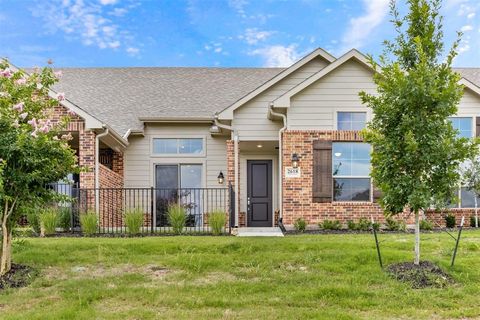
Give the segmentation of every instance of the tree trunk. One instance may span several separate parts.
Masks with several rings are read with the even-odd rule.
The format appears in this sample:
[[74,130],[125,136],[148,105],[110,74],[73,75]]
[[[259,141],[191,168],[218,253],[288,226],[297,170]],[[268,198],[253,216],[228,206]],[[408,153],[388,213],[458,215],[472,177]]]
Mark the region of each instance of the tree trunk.
[[415,265],[419,265],[420,261],[420,229],[419,214],[418,210],[415,210],[415,252],[414,263]]
[[2,222],[2,246],[0,262],[0,276],[1,276],[7,273],[11,268],[11,257],[12,245],[11,247],[12,241],[12,234],[10,230],[8,228],[6,223],[6,219],[4,218]]

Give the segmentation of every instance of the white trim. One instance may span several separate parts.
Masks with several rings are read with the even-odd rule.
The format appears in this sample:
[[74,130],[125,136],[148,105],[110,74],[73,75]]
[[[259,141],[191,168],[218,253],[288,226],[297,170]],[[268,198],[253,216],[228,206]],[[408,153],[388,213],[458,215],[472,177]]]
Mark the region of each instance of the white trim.
[[[207,153],[206,135],[185,135],[179,134],[181,135],[175,134],[177,135],[156,135],[150,136],[150,142],[149,140],[150,150],[150,157],[155,158],[173,158],[171,157],[180,158],[202,158],[206,157]],[[154,149],[153,144],[155,139],[202,139],[202,152],[197,154],[198,153],[182,153],[164,154],[160,154],[154,153]]]
[[460,79],[458,83],[465,86],[465,87],[469,89],[478,95],[480,95],[480,87],[479,87],[469,80],[463,77],[463,78]]
[[289,75],[317,57],[321,57],[329,63],[335,62],[335,57],[330,54],[321,48],[318,48],[312,52],[298,61],[288,68],[284,70],[277,75],[243,97],[225,109],[218,113],[218,119],[223,120],[233,120],[233,111],[235,110],[255,97]]

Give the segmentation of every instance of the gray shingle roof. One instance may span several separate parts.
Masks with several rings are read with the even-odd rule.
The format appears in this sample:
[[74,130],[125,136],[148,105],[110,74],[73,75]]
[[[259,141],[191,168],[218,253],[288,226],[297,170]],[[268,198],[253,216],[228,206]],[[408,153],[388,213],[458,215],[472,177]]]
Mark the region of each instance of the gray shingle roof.
[[222,110],[276,75],[284,69],[277,68],[175,68],[62,68],[63,76],[60,81],[53,89],[58,92],[65,92],[67,99],[97,118],[109,125],[120,134],[124,135],[128,129],[142,129],[142,123],[137,119],[143,117],[182,118],[202,117],[207,118],[213,118],[214,114]]
[[471,82],[480,87],[480,68],[455,68],[453,69],[462,75],[462,76]]
[[[282,68],[184,68],[180,67],[164,68],[64,68],[62,80],[53,88],[59,92],[65,92],[67,99],[97,118],[110,126],[123,136],[129,129],[136,130],[142,130],[142,122],[137,118],[146,117],[179,118],[212,118],[214,114],[229,106],[233,103],[282,71]],[[480,68],[455,68],[460,74],[480,87]]]

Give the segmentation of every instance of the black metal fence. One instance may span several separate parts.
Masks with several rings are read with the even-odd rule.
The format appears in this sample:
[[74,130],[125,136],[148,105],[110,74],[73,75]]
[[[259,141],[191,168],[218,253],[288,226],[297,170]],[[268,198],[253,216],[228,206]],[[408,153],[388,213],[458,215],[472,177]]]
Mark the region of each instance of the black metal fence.
[[223,212],[226,218],[225,225],[223,229],[224,233],[229,233],[231,229],[231,220],[233,209],[230,205],[234,196],[232,187],[224,188],[180,188],[176,189],[150,188],[102,188],[96,189],[81,188],[73,184],[54,184],[47,186],[58,193],[69,196],[72,201],[59,203],[64,210],[69,209],[71,215],[69,232],[77,233],[82,231],[80,220],[81,215],[94,212],[97,216],[98,234],[128,234],[129,230],[125,220],[125,215],[129,212],[134,211],[143,213],[143,224],[141,228],[141,234],[174,233],[168,217],[168,208],[173,205],[179,205],[184,209],[186,217],[183,233],[211,233],[211,227],[208,222],[209,214],[215,211]]

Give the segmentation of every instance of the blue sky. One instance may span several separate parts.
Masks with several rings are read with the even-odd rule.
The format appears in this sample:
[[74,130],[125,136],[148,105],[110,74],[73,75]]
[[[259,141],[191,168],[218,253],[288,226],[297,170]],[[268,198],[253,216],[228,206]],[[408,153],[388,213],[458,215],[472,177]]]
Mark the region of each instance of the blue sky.
[[[388,0],[214,0],[57,0],[0,0],[0,57],[8,57],[12,63],[21,66],[44,65],[48,59],[52,59],[57,67],[74,66],[210,66],[232,67],[287,66],[317,47],[322,47],[337,57],[354,47],[365,53],[376,55],[381,51],[381,44],[384,39],[391,39],[394,35],[388,14]],[[456,66],[480,66],[480,0],[444,0],[442,13],[445,17],[445,35],[447,43],[453,41],[456,30],[463,30],[464,34],[459,55],[455,62]]]

